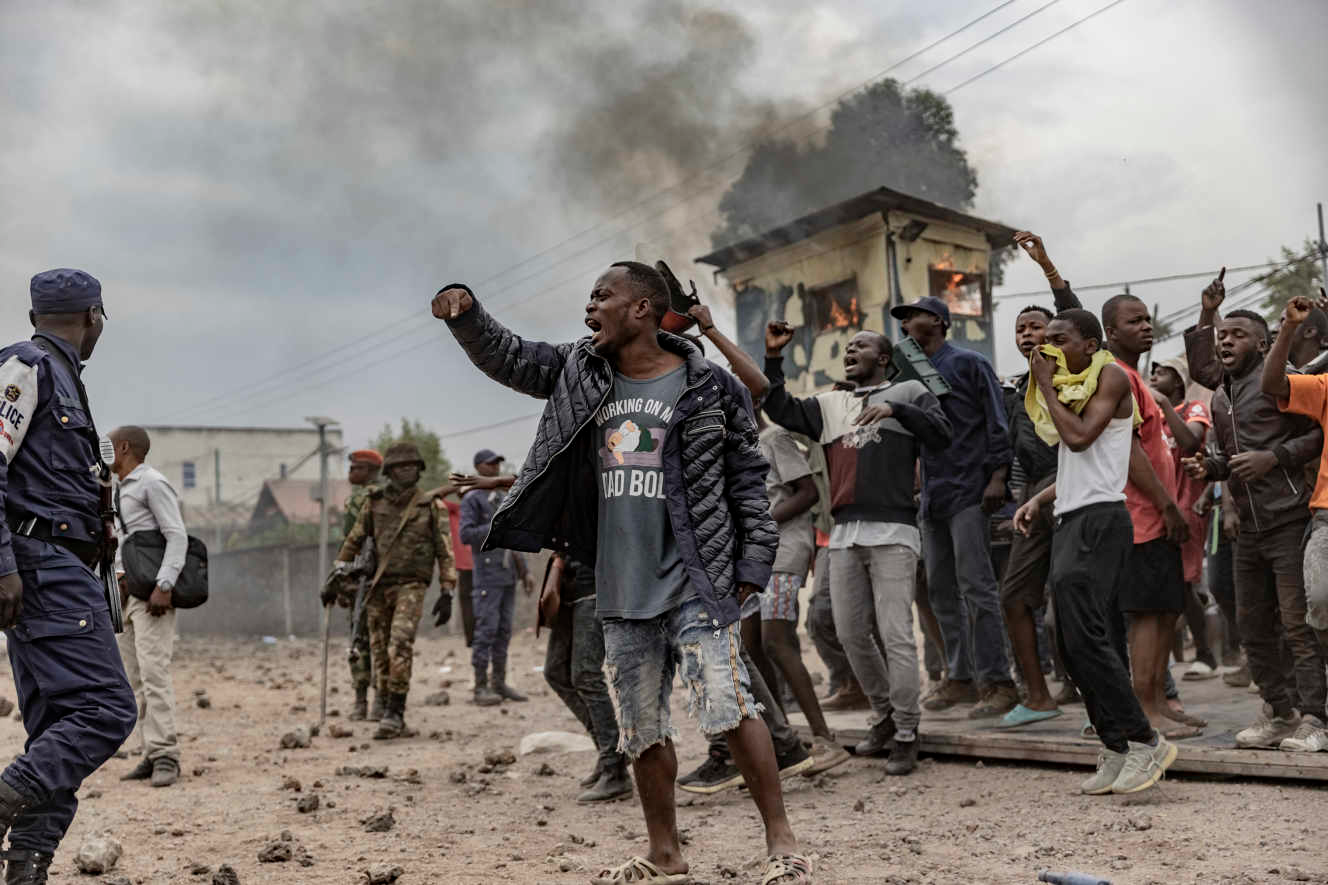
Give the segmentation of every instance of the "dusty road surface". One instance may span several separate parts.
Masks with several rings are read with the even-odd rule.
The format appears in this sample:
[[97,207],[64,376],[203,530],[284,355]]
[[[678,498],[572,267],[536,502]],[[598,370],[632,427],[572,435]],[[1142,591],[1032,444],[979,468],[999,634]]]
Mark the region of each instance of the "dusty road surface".
[[[460,639],[420,640],[407,722],[420,736],[391,742],[371,741],[372,725],[333,717],[328,724],[351,729],[353,737],[333,737],[326,728],[308,748],[282,749],[282,735],[318,719],[318,653],[315,641],[222,641],[188,638],[177,644],[175,678],[183,753],[181,782],[167,790],[119,780],[137,758],[114,759],[85,783],[77,819],[51,871],[59,882],[212,883],[215,870],[228,863],[243,884],[362,883],[371,864],[400,867],[399,883],[583,883],[591,871],[644,851],[642,820],[634,800],[584,808],[572,800],[594,754],[532,755],[484,772],[486,754],[515,751],[523,734],[544,730],[580,730],[535,670],[544,648],[527,632],[513,640],[511,672],[532,701],[483,710],[468,704],[469,658]],[[1328,789],[1267,783],[1173,778],[1143,800],[1079,797],[1080,770],[925,759],[911,778],[885,778],[881,760],[854,760],[823,778],[787,784],[787,803],[797,832],[817,862],[819,883],[1033,883],[1038,869],[1093,871],[1119,884],[1328,882]],[[678,814],[698,883],[758,883],[762,845],[757,817],[744,792],[683,800]],[[114,871],[98,879],[77,873],[73,855],[85,835],[105,830],[123,842],[124,854]],[[703,759],[705,745],[684,717],[681,692],[674,692],[684,771]],[[331,708],[348,711],[350,697],[342,644],[334,644]],[[7,755],[21,748],[23,726],[12,718],[0,721],[0,740]],[[346,767],[386,768],[385,778],[344,773]],[[425,696],[446,689],[448,706],[424,706]],[[260,863],[262,854],[291,859]]]

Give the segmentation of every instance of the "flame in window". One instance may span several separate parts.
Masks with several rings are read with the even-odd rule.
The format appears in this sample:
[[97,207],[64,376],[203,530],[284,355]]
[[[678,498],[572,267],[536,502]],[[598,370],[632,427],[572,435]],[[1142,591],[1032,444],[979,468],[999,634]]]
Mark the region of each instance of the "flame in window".
[[861,314],[858,307],[858,300],[856,295],[850,298],[846,307],[841,307],[838,301],[832,297],[829,301],[829,318],[823,329],[838,329],[861,326]]

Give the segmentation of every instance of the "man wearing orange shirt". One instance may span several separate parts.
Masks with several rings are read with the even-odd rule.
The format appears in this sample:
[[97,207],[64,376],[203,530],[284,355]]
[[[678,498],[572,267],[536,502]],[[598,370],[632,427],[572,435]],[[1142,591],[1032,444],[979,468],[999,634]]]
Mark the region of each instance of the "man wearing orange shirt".
[[[1328,428],[1328,375],[1289,375],[1286,368],[1287,360],[1299,329],[1315,307],[1308,298],[1297,296],[1290,301],[1284,311],[1278,336],[1264,364],[1261,379],[1263,392],[1277,398],[1279,408],[1288,413],[1308,416]],[[1328,460],[1321,454],[1317,481],[1309,503],[1312,515],[1308,543],[1305,548],[1303,566],[1305,590],[1305,622],[1315,631],[1319,647],[1318,674],[1323,674],[1323,654],[1328,645]],[[1321,704],[1314,712],[1302,711],[1299,726],[1293,737],[1282,742],[1282,749],[1305,751],[1328,751],[1328,732],[1325,728],[1324,708]],[[1328,302],[1321,298],[1319,308],[1328,307]]]

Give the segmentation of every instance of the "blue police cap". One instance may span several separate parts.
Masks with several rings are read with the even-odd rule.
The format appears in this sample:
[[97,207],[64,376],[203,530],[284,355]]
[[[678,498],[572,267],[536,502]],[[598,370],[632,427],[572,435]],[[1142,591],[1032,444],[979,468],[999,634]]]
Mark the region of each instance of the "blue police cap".
[[502,456],[489,449],[481,449],[474,455],[473,464],[477,467],[482,464],[492,463],[505,460]]
[[103,317],[105,313],[101,295],[101,285],[98,280],[86,272],[77,269],[59,268],[39,273],[32,277],[30,285],[31,302],[33,311],[38,314],[77,313],[92,307],[102,307]]

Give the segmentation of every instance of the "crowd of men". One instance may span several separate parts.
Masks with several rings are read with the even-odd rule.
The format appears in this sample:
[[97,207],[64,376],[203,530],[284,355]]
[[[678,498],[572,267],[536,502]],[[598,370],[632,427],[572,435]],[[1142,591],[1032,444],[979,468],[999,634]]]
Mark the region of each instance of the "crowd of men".
[[[674,787],[704,794],[745,784],[766,828],[765,885],[812,882],[812,866],[788,823],[780,778],[827,770],[848,760],[823,711],[864,709],[869,727],[855,754],[886,755],[888,775],[914,772],[925,712],[956,708],[1010,730],[1055,718],[1080,700],[1101,756],[1082,793],[1137,793],[1154,785],[1206,722],[1185,710],[1169,668],[1182,622],[1193,636],[1197,658],[1183,677],[1258,688],[1263,707],[1236,745],[1290,752],[1328,751],[1325,710],[1328,633],[1328,300],[1291,299],[1274,340],[1260,314],[1241,309],[1222,314],[1224,271],[1202,292],[1199,322],[1185,332],[1185,356],[1142,369],[1154,344],[1148,307],[1128,293],[1108,299],[1098,315],[1084,309],[1035,234],[1020,232],[1014,240],[1044,270],[1053,303],[1020,309],[1013,331],[1029,369],[1003,384],[985,357],[949,343],[950,310],[934,295],[890,310],[943,383],[898,374],[889,338],[859,331],[845,345],[842,383],[806,398],[788,391],[781,356],[794,331],[780,320],[768,324],[763,367],[728,339],[664,266],[619,261],[597,279],[584,314],[590,336],[558,346],[521,338],[497,322],[463,283],[441,287],[431,306],[478,368],[498,383],[547,401],[533,445],[515,477],[488,448],[444,488],[421,490],[425,461],[412,443],[352,452],[344,542],[322,600],[351,610],[352,718],[376,721],[378,740],[411,735],[404,719],[418,625],[435,573],[441,587],[433,621],[446,624],[457,592],[479,707],[527,700],[506,677],[518,585],[533,597],[536,584],[522,553],[553,550],[538,598],[539,626],[550,628],[544,678],[591,735],[599,752],[578,801],[603,802],[637,792],[650,848],[593,878],[596,883],[689,881],[676,821]],[[124,777],[170,787],[180,772],[169,668],[187,538],[174,490],[147,462],[152,440],[137,426],[98,436],[80,377],[106,322],[99,282],[84,272],[60,268],[32,278],[33,339],[0,349],[0,612],[29,743],[0,776],[0,828],[8,883],[41,883],[76,809],[76,788],[141,725],[142,761]],[[669,698],[676,678],[687,687],[690,713],[711,743],[705,761],[679,779]],[[807,629],[831,676],[830,695],[818,699],[799,644],[800,593],[813,578]],[[141,532],[161,535],[160,566],[139,580],[113,554]],[[813,738],[804,745],[786,720],[793,705],[805,715]],[[728,370],[705,357],[707,343],[729,362]],[[1045,677],[1054,667],[1063,685],[1054,697]],[[920,661],[915,616],[928,654]],[[923,697],[923,664],[934,684]]]

